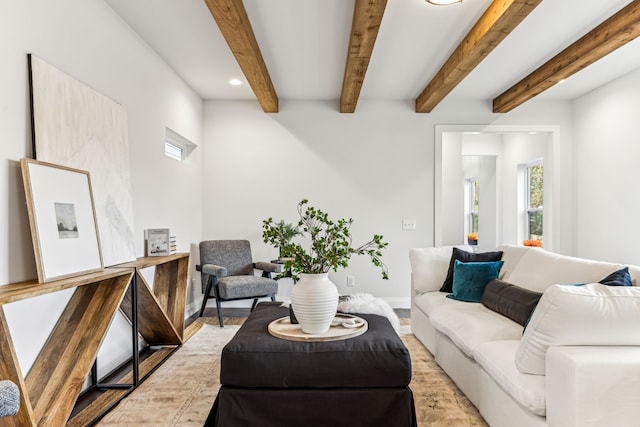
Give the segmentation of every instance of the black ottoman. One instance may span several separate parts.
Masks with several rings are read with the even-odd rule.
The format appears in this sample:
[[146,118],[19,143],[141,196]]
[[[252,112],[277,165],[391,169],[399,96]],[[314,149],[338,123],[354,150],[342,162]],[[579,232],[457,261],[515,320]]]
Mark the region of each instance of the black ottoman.
[[377,426],[416,426],[413,398],[409,385],[411,378],[411,362],[408,350],[385,317],[376,315],[359,314],[369,325],[367,332],[357,337],[344,340],[324,342],[302,342],[283,340],[270,335],[267,328],[271,321],[288,315],[288,310],[277,303],[261,303],[254,310],[232,340],[222,350],[220,378],[221,388],[205,425],[234,427],[249,426]]

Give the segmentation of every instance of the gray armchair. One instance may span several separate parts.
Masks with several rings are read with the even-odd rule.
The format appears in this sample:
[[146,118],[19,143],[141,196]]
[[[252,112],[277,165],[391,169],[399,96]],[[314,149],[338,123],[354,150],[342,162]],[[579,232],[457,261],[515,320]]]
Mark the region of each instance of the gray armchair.
[[[223,327],[223,321],[220,302],[244,299],[253,299],[252,311],[255,307],[259,298],[270,297],[273,302],[278,290],[278,282],[270,277],[271,273],[280,273],[283,265],[265,262],[252,262],[250,243],[246,240],[210,240],[199,243],[200,257],[200,264],[195,267],[201,274],[204,297],[200,313],[202,317],[209,297],[215,298],[220,328]],[[254,268],[263,271],[262,277],[254,275]]]

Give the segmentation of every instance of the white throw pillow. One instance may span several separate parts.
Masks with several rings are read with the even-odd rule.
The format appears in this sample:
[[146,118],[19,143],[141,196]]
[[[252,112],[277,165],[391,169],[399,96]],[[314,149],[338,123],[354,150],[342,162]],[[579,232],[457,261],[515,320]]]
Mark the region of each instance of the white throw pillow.
[[[438,291],[442,286],[447,274],[452,254],[453,246],[440,246],[442,247],[422,248],[412,248],[409,252],[413,287],[417,294],[434,291]],[[457,247],[464,250],[471,251],[470,247],[462,245]]]
[[582,286],[560,285],[550,286],[544,293],[531,317],[520,343],[515,360],[516,366],[521,373],[545,375],[545,355],[548,347],[558,345],[640,345],[640,287],[628,287],[606,286],[596,282]]

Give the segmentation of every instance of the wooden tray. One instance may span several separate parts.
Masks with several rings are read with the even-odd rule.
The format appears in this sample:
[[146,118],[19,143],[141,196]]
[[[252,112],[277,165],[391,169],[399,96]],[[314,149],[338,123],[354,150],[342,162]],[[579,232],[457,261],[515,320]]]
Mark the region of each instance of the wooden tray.
[[363,321],[364,324],[355,328],[346,328],[340,325],[336,326],[331,326],[328,332],[321,334],[309,334],[302,331],[300,325],[296,324],[291,324],[289,316],[283,317],[273,321],[268,325],[268,330],[271,335],[279,338],[292,341],[313,342],[319,342],[341,340],[352,338],[364,334],[368,329],[368,324],[366,320],[354,315],[341,313],[337,313],[335,318],[342,320],[353,319]]

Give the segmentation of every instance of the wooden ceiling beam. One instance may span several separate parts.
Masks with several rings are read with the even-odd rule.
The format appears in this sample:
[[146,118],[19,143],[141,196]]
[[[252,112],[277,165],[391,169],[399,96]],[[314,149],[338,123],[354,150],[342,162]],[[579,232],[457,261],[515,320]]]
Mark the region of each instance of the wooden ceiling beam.
[[418,97],[415,102],[415,111],[419,113],[429,113],[439,103],[512,31],[518,26],[531,11],[535,9],[542,0],[494,0],[485,12]]
[[493,113],[505,113],[532,98],[617,49],[640,35],[640,0],[634,0],[625,7],[534,71],[526,77],[493,100]]
[[245,9],[242,0],[204,0],[210,11],[255,95],[264,112],[278,112],[278,97],[273,86],[269,73],[262,56]]
[[386,5],[387,0],[356,0],[354,10],[351,32],[340,100],[340,113],[353,113],[355,110],[379,29]]

